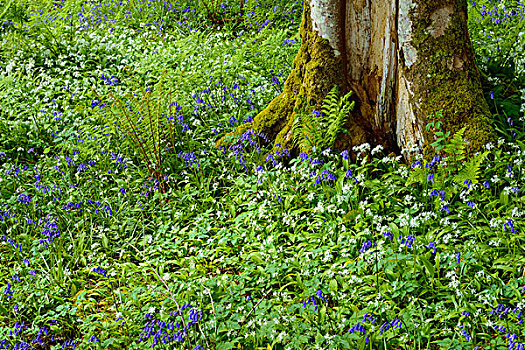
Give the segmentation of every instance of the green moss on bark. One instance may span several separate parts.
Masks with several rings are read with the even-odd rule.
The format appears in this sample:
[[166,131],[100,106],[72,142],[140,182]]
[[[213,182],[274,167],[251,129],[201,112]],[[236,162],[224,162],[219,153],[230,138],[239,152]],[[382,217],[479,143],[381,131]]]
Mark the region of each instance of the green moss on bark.
[[[481,150],[483,145],[495,139],[494,131],[490,124],[490,118],[489,109],[482,93],[479,71],[475,64],[473,50],[469,37],[466,18],[467,14],[466,2],[461,0],[452,1],[445,4],[441,2],[431,2],[419,0],[416,8],[411,15],[411,19],[414,25],[414,32],[412,44],[418,52],[418,61],[411,68],[407,70],[409,79],[415,82],[415,102],[419,105],[418,116],[425,118],[432,113],[441,110],[443,115],[443,129],[453,134],[465,126],[467,127],[464,135],[469,144],[468,151],[469,155]],[[435,32],[431,35],[433,28],[432,18],[436,18],[438,11],[442,13],[449,13],[448,26],[443,32]],[[424,152],[428,157],[434,153],[429,145],[433,140],[433,134],[426,133],[425,139],[429,141],[426,145]],[[424,120],[425,125],[430,121]]]
[[327,40],[319,36],[317,32],[313,30],[309,7],[307,3],[303,7],[303,15],[300,27],[301,46],[298,53],[293,62],[292,71],[285,82],[282,93],[269,103],[269,105],[254,118],[253,122],[241,125],[233,132],[228,134],[217,142],[217,147],[228,145],[231,137],[237,137],[252,127],[256,132],[263,132],[272,140],[283,148],[293,149],[292,143],[293,136],[291,131],[294,119],[294,108],[305,109],[306,107],[298,96],[305,97],[306,103],[319,109],[324,98],[335,85],[344,86],[345,82],[341,73],[342,69],[342,62],[340,58],[335,56],[334,51]]
[[[467,9],[465,0],[439,1],[413,0],[416,5],[409,15],[412,25],[412,36],[411,45],[417,53],[417,60],[408,67],[404,67],[403,52],[399,60],[404,77],[411,84],[414,95],[410,102],[416,116],[424,126],[428,123],[427,116],[442,109],[444,131],[454,133],[466,126],[465,138],[470,142],[468,149],[470,154],[480,150],[484,144],[495,139],[494,131],[490,123],[489,109],[482,93],[479,71],[475,65],[473,50],[469,37],[466,18]],[[303,97],[307,104],[319,109],[323,100],[334,85],[345,87],[346,83],[343,73],[341,56],[336,57],[328,40],[321,37],[313,30],[308,2],[305,2],[300,30],[302,44],[293,63],[293,68],[284,85],[282,93],[270,102],[268,106],[255,117],[253,122],[239,126],[235,131],[217,141],[217,146],[225,146],[232,142],[230,137],[238,137],[251,128],[258,132],[263,132],[277,144],[294,152],[292,129],[295,108],[304,110]],[[390,152],[394,147],[388,147],[389,136],[381,135],[381,130],[373,132],[370,119],[373,111],[366,112],[366,104],[357,101],[357,106],[345,125],[349,133],[340,135],[336,141],[335,148],[341,150],[366,142],[373,144],[382,144]],[[424,132],[424,152],[427,156],[433,154],[433,149],[428,145],[434,141],[432,133]],[[358,83],[354,88],[357,96],[368,96]]]

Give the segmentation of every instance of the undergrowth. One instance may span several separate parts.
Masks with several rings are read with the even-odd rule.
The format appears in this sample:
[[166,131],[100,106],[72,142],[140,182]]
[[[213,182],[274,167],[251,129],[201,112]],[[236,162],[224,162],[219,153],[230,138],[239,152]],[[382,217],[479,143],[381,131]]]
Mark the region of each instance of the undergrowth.
[[[177,2],[137,0],[105,2],[91,1],[16,2],[0,14],[0,291],[0,348],[19,349],[160,349],[523,349],[524,239],[523,161],[524,157],[522,44],[523,6],[509,1],[471,3],[469,26],[500,140],[466,162],[461,131],[451,136],[435,124],[437,157],[427,163],[416,153],[411,165],[366,144],[356,147],[357,161],[351,162],[348,152],[334,154],[324,136],[336,137],[352,103],[333,95],[325,110],[304,116],[311,124],[296,125],[305,152],[291,160],[283,148],[261,160],[271,150],[265,135],[249,130],[230,148],[215,149],[215,141],[261,111],[281,90],[300,44],[297,32],[302,3],[294,1],[181,1]],[[305,143],[306,136],[317,133],[322,136]]]

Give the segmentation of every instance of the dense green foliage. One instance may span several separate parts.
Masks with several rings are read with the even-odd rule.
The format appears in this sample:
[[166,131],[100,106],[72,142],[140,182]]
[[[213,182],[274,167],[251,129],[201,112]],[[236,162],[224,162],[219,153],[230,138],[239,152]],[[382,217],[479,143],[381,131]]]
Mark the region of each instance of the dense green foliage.
[[334,145],[337,136],[342,132],[347,132],[344,128],[345,123],[351,110],[352,110],[356,102],[350,100],[351,92],[339,98],[338,86],[334,86],[325,98],[321,107],[321,111],[316,111],[311,106],[301,111],[296,108],[294,111],[294,118],[292,132],[293,132],[294,144],[298,146],[301,151],[307,153],[315,152],[314,148],[323,150]]
[[[523,164],[525,156],[524,132],[523,9],[513,1],[471,3],[470,30],[500,139],[497,145],[486,145],[486,151],[466,162],[461,132],[451,135],[435,121],[437,158],[427,163],[416,153],[412,165],[382,154],[382,147],[358,146],[355,152],[369,151],[372,156],[351,162],[346,151],[339,155],[322,148],[289,160],[287,149],[268,155],[272,148],[263,135],[250,130],[228,149],[216,149],[216,140],[263,109],[280,91],[299,46],[298,28],[302,3],[291,0],[247,1],[243,2],[126,0],[120,1],[0,1],[0,45],[0,348],[19,349],[163,349],[520,349],[525,342],[522,314],[525,279]],[[325,110],[324,131],[299,125],[304,133],[326,131],[334,138],[351,104],[333,95]]]

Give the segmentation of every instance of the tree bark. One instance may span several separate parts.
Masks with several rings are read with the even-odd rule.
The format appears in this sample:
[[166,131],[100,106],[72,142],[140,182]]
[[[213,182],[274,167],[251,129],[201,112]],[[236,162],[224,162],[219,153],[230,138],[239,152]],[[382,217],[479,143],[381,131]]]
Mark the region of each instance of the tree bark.
[[[253,122],[241,126],[232,134],[239,135],[251,128],[265,133],[282,147],[292,149],[292,128],[294,117],[294,107],[303,108],[299,95],[305,96],[308,104],[319,108],[323,99],[335,84],[342,88],[343,93],[351,90],[355,92],[356,106],[345,126],[349,133],[340,135],[335,144],[335,149],[351,151],[352,147],[367,142],[373,145],[382,144],[388,152],[399,153],[400,149],[416,146],[428,154],[432,152],[430,145],[434,138],[425,128],[431,114],[442,110],[444,130],[453,133],[466,126],[465,138],[469,144],[469,153],[479,151],[485,143],[494,140],[494,131],[490,124],[489,109],[481,90],[480,75],[475,63],[473,50],[468,33],[466,0],[381,0],[305,0],[300,28],[301,46],[293,64],[293,68],[284,85],[282,93],[254,118]],[[216,144],[225,145],[224,137]]]

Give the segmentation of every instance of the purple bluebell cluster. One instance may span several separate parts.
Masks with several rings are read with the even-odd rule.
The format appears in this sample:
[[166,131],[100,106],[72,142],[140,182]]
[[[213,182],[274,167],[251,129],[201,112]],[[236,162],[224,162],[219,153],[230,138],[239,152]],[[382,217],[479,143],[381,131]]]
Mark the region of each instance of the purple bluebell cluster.
[[359,251],[363,253],[367,251],[376,247],[376,242],[375,240],[373,241],[370,239],[364,243]]
[[12,297],[14,293],[14,289],[13,291],[11,284],[8,282],[6,287],[3,292],[8,298]]
[[[147,313],[143,318],[147,320],[145,326],[140,334],[139,343],[152,339],[151,348],[155,348],[158,344],[183,343],[189,338],[191,343],[191,337],[192,333],[197,331],[194,328],[203,317],[203,312],[195,309],[189,304],[184,304],[178,311],[168,313],[171,316],[178,316],[182,321],[170,320],[172,321],[161,321],[160,319],[156,319],[152,313]],[[190,309],[187,313],[187,318],[183,317],[186,314],[185,309]],[[200,345],[196,345],[194,349],[199,349]]]
[[[25,350],[32,350],[40,348],[38,347],[44,348],[54,344],[61,345],[62,349],[70,348],[71,349],[75,349],[78,344],[78,341],[71,339],[67,339],[60,344],[59,339],[55,337],[48,325],[45,325],[39,328],[36,335],[29,343],[25,341],[17,339],[22,337],[25,330],[30,330],[30,325],[23,321],[15,322],[12,330],[9,331],[9,338],[7,339],[0,340],[0,349]],[[51,320],[48,324],[56,324],[56,321]]]
[[508,221],[504,223],[503,228],[504,231],[507,231],[508,228],[513,234],[515,234],[517,233],[517,231],[514,227],[512,220],[513,219],[508,219]]
[[100,79],[104,81],[105,84],[110,85],[118,86],[119,81],[117,77],[115,76],[108,77],[104,72],[100,77]]
[[[367,344],[370,343],[370,336],[367,332],[366,325],[367,323],[371,325],[375,323],[378,318],[374,314],[364,313],[362,322],[358,322],[347,331],[351,334],[355,332],[359,332],[363,335],[367,334],[365,340]],[[384,322],[379,329],[380,334],[383,335],[383,332],[387,330],[392,327],[393,329],[400,328],[403,323],[399,318],[394,318],[390,323]]]
[[336,179],[335,175],[331,172],[327,170],[320,171],[319,173],[315,170],[311,172],[311,176],[316,178],[314,184],[315,185],[317,185],[323,182],[328,182],[335,181]]
[[100,267],[97,267],[92,269],[92,272],[94,272],[98,274],[102,275],[102,276],[107,278],[107,274],[106,270]]
[[199,162],[196,156],[193,151],[191,151],[186,153],[180,152],[177,156],[182,159],[185,163],[188,169],[191,170],[195,167],[196,168],[200,167],[199,166]]
[[[4,241],[8,243],[14,248],[20,252],[22,251],[22,246],[21,244],[16,242],[15,240],[4,235],[3,235],[1,236],[0,237],[0,241]],[[13,215],[12,217],[14,217]]]
[[[313,307],[315,312],[318,310],[318,306],[316,303],[316,298],[315,296],[311,296],[303,301],[303,308],[306,308],[310,303]],[[319,290],[315,293],[317,297],[317,303],[323,303],[327,304],[328,302],[327,298],[326,297],[321,290]]]
[[[247,170],[245,163],[246,163],[246,158],[245,153],[247,153],[253,148],[259,155],[261,151],[260,144],[260,139],[267,139],[266,135],[261,132],[256,132],[252,129],[249,129],[242,134],[235,143],[231,144],[228,148],[220,147],[219,150],[223,150],[225,154],[227,150],[232,153],[242,167],[242,169]],[[269,155],[266,160],[268,161],[273,160],[273,156]]]

